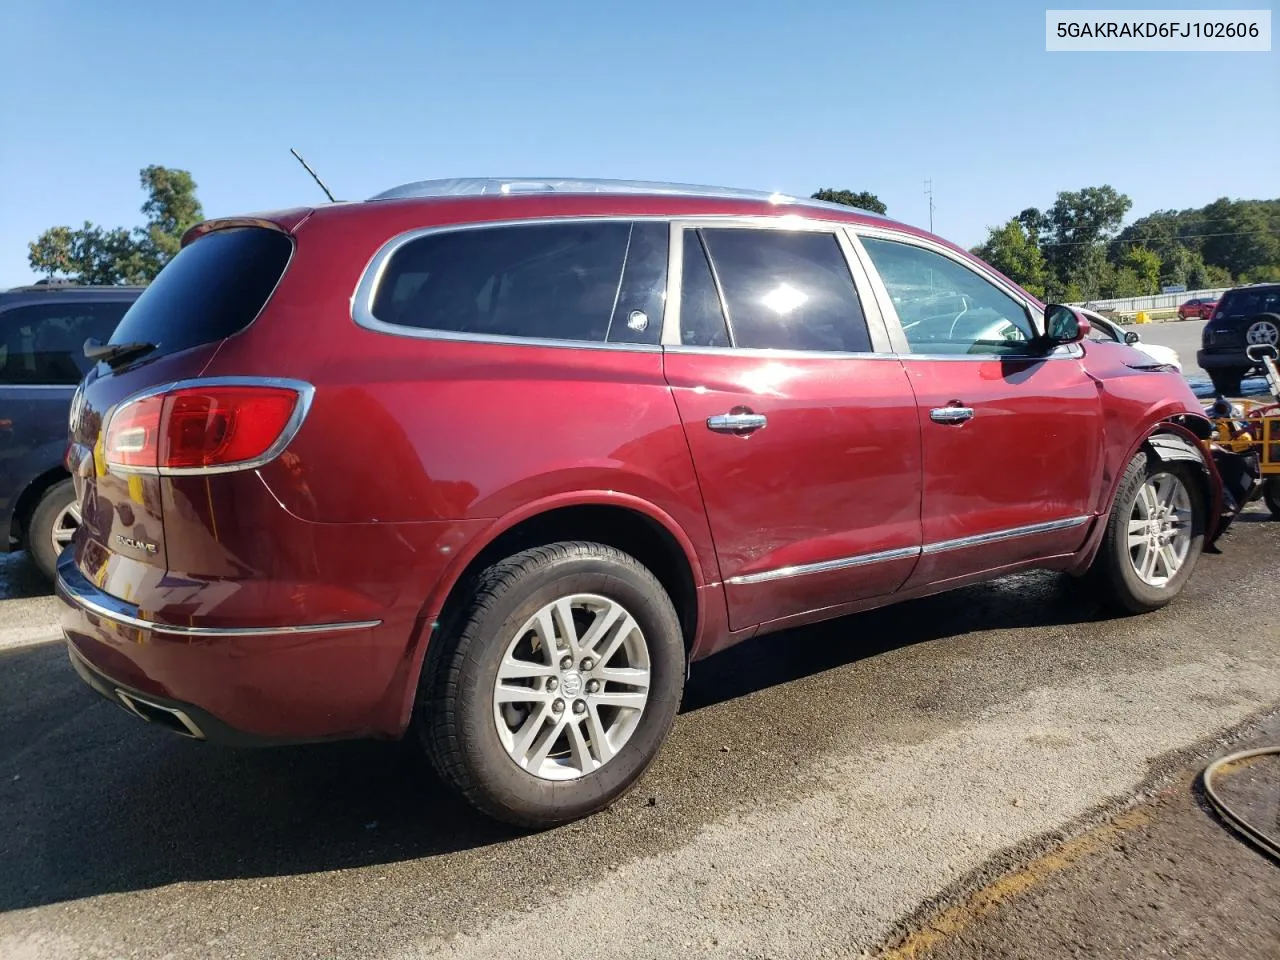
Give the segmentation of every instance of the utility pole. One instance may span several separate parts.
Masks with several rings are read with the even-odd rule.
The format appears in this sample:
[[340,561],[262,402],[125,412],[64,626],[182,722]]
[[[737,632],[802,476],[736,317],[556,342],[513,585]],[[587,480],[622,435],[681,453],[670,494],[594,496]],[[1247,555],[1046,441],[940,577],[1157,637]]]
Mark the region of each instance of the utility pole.
[[935,207],[933,199],[933,195],[932,180],[928,178],[925,182],[925,194],[928,199],[929,221],[929,232],[933,233],[933,215]]

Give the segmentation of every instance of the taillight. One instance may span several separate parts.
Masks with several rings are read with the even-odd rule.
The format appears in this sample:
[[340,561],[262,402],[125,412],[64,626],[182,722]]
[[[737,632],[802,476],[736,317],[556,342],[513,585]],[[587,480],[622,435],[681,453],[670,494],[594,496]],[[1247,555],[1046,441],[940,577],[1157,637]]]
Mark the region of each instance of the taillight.
[[181,386],[125,403],[112,416],[106,432],[105,453],[107,464],[127,472],[194,473],[250,468],[268,461],[289,442],[305,414],[310,394],[310,386],[248,383],[211,382]]

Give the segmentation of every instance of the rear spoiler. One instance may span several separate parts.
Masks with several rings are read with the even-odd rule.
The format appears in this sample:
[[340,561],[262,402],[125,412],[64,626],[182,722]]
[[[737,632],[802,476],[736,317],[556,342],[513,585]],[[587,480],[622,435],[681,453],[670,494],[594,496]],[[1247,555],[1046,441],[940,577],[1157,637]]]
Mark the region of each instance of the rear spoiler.
[[264,214],[210,219],[197,224],[189,229],[181,238],[181,246],[185,247],[200,237],[218,230],[248,227],[256,227],[275,230],[286,233],[291,233],[313,214],[314,207],[300,207]]

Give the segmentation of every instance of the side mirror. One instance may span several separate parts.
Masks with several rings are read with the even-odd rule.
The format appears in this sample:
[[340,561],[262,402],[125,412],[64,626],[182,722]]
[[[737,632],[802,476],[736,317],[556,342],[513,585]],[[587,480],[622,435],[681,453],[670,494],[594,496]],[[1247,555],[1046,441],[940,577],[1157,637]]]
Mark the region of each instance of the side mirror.
[[1126,331],[1124,337],[1124,342],[1131,345],[1140,342],[1140,335],[1135,331]]
[[1045,310],[1045,340],[1051,347],[1081,342],[1089,333],[1092,327],[1087,318],[1074,308],[1065,305],[1051,304]]

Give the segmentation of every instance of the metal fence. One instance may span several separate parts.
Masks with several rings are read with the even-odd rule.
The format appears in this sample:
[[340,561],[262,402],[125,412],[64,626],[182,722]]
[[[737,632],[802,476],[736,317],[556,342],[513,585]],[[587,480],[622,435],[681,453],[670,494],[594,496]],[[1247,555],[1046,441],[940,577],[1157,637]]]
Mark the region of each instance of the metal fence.
[[1180,305],[1191,299],[1215,299],[1231,288],[1213,288],[1199,290],[1139,297],[1093,300],[1070,305],[1084,307],[1100,312],[1113,312],[1123,314],[1134,314],[1140,311],[1146,311],[1175,309]]

